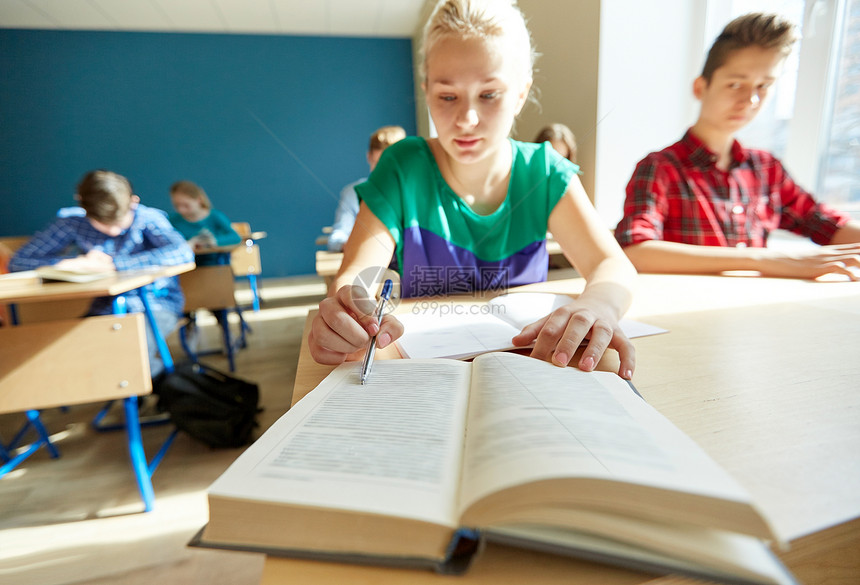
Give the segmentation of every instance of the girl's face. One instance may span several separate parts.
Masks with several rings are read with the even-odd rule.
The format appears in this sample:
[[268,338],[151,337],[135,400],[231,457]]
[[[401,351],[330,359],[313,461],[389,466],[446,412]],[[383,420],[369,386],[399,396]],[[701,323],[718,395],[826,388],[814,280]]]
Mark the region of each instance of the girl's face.
[[504,39],[463,39],[450,35],[438,39],[426,57],[427,78],[424,87],[431,116],[437,132],[440,145],[453,160],[462,163],[476,162],[499,152],[509,135],[515,118],[525,102],[531,82],[526,79],[511,49],[504,47]]
[[172,203],[175,209],[185,220],[193,222],[198,221],[206,216],[206,211],[201,205],[199,200],[181,192],[177,191],[171,195]]

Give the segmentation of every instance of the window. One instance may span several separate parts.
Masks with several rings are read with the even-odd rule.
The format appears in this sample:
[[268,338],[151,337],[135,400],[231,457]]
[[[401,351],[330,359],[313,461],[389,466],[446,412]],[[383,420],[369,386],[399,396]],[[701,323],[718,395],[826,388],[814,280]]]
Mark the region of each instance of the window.
[[831,108],[823,159],[820,171],[817,193],[822,200],[851,213],[856,218],[860,218],[860,0],[849,0],[845,9],[841,32],[836,38],[841,40],[836,47],[836,79]]

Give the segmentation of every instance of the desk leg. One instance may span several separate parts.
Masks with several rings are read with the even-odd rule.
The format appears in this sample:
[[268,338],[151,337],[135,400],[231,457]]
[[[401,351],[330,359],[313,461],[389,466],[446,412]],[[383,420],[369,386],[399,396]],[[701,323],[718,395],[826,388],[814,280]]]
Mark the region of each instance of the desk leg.
[[154,492],[151,480],[151,475],[142,443],[138,409],[138,400],[136,396],[124,398],[125,413],[129,452],[133,468],[136,475],[140,494],[147,512],[152,510],[154,502]]
[[51,441],[48,433],[41,420],[39,410],[29,410],[26,414],[30,423],[36,431],[40,439],[45,445],[48,450],[51,457],[54,458],[59,458],[59,452]]
[[[6,462],[0,467],[0,477],[2,477],[38,450],[40,447],[45,446],[48,450],[51,458],[58,458],[60,454],[51,441],[47,431],[41,421],[39,411],[37,410],[30,410],[26,412],[28,420],[9,446],[0,449],[0,454]],[[23,451],[16,456],[12,457],[10,452],[6,449],[14,449],[18,442],[22,439],[24,435],[31,426],[36,431],[38,438]]]
[[228,358],[229,372],[235,372],[235,366],[234,349],[229,326],[228,315],[228,309],[220,309],[213,312],[218,316],[218,317],[222,330],[222,336],[224,345]]
[[140,296],[143,303],[146,317],[149,323],[152,328],[160,356],[166,372],[174,372],[174,363],[165,339],[158,326],[150,305],[148,298],[148,294],[151,289],[151,286],[145,286]]
[[260,312],[260,303],[258,281],[256,275],[250,275],[248,276],[250,287],[252,292],[253,306],[253,312]]

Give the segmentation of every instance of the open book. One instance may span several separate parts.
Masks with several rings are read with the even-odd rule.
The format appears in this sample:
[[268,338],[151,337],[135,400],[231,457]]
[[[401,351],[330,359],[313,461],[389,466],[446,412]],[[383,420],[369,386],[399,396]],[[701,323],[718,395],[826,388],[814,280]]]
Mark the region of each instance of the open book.
[[679,572],[744,583],[790,584],[795,582],[761,540],[775,537],[744,491],[691,440],[638,396],[625,381],[607,372],[587,373],[511,353],[488,353],[468,362],[443,359],[377,361],[366,385],[359,385],[358,363],[344,363],[264,433],[208,488],[209,521],[192,544],[220,548],[262,551],[270,554],[354,562],[433,567],[442,572],[462,568],[462,553],[471,553],[470,539],[493,541],[601,560],[656,572]]
[[[560,294],[531,292],[517,292],[499,296],[481,304],[458,303],[450,299],[436,300],[429,299],[415,302],[410,312],[396,315],[405,327],[404,333],[396,342],[400,352],[404,357],[417,358],[435,358],[440,357],[467,359],[486,352],[513,349],[511,339],[527,325],[536,321],[558,308],[571,302],[572,297]],[[628,319],[620,319],[620,327],[629,338],[665,333],[665,329]]]
[[61,268],[54,266],[43,266],[35,269],[35,273],[43,280],[50,281],[59,281],[79,283],[86,283],[110,277],[118,274],[114,271],[103,271],[95,272],[88,270]]
[[40,278],[33,269],[29,271],[26,271],[0,274],[0,290],[9,290],[31,286],[35,286],[40,284]]

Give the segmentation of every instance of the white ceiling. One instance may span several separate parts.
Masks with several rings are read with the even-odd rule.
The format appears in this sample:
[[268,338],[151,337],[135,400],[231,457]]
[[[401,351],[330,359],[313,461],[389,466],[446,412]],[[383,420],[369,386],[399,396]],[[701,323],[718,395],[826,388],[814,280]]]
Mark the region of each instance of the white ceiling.
[[182,32],[197,32],[392,37],[411,37],[419,25],[425,0],[0,0],[0,28],[20,28],[90,30]]

